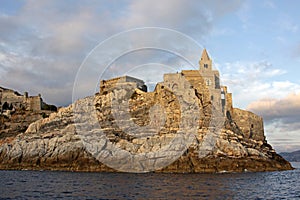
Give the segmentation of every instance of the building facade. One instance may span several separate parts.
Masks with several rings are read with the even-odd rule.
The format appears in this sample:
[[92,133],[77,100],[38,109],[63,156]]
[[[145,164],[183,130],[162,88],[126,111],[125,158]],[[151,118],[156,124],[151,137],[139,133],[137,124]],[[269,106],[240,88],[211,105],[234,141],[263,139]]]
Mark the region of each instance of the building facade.
[[[251,112],[237,108],[233,108],[232,97],[232,93],[229,93],[227,87],[220,84],[220,76],[219,71],[213,69],[213,61],[209,56],[206,49],[204,49],[199,62],[199,70],[184,70],[179,73],[174,73],[164,74],[164,79],[163,83],[158,83],[158,85],[167,85],[172,90],[177,87],[178,88],[187,89],[182,85],[186,83],[182,80],[186,80],[190,83],[190,87],[195,88],[195,93],[201,101],[203,105],[211,116],[217,116],[228,120],[229,122],[236,123],[237,125],[243,133],[246,139],[251,139],[265,141],[263,123],[263,119],[259,116]],[[133,84],[137,88],[147,93],[147,88],[142,80],[126,76],[115,78],[108,80],[102,80],[100,83],[100,94],[104,94],[114,89],[117,84]],[[211,126],[210,122],[204,123],[206,127]]]

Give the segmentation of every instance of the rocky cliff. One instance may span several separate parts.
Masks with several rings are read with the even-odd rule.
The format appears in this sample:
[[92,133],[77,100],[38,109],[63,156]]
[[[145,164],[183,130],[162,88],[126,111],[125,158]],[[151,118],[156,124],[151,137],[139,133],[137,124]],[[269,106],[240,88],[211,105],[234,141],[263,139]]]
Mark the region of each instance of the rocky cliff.
[[3,137],[0,144],[0,169],[35,169],[58,170],[87,171],[110,171],[143,172],[147,171],[192,173],[205,172],[218,172],[267,171],[292,169],[291,164],[277,154],[267,142],[264,137],[250,137],[238,124],[230,114],[224,117],[215,107],[210,100],[210,96],[206,95],[207,89],[200,90],[183,81],[183,76],[179,73],[173,81],[180,83],[175,87],[171,87],[168,81],[158,84],[153,92],[146,92],[137,88],[134,83],[123,83],[117,84],[109,90],[104,90],[94,96],[84,98],[65,108],[61,108],[46,118],[40,118],[29,126],[25,132],[23,128],[9,139]]

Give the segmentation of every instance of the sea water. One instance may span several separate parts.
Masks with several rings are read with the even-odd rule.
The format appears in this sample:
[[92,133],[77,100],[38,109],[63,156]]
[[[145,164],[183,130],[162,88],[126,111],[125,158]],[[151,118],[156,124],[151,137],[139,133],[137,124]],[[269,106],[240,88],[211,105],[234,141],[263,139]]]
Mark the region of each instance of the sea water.
[[266,172],[229,173],[209,174],[171,174],[149,173],[141,174],[119,173],[92,173],[70,172],[38,171],[0,171],[0,199],[300,199],[300,163],[292,163],[297,169],[288,171]]

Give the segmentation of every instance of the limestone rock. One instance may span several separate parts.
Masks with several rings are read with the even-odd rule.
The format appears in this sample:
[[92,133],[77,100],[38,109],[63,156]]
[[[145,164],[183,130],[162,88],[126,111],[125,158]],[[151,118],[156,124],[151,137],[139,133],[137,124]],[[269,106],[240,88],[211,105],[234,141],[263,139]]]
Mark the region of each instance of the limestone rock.
[[[100,81],[100,92],[92,96],[78,100],[69,106],[58,110],[54,113],[44,113],[9,109],[11,112],[6,115],[0,114],[0,169],[34,169],[88,171],[163,172],[195,173],[228,171],[232,172],[286,170],[292,169],[291,164],[277,154],[264,138],[263,119],[253,113],[232,107],[232,94],[227,92],[227,86],[220,86],[219,72],[212,69],[212,61],[205,50],[201,57],[199,70],[184,70],[180,73],[165,74],[163,82],[157,84],[153,92],[148,92],[142,80],[127,76]],[[17,103],[23,102],[27,95],[17,95]],[[10,92],[6,99],[16,98]],[[8,109],[8,104],[1,108]]]
[[[145,125],[152,122],[148,113],[152,105],[160,104],[164,107],[166,114],[165,123],[157,134],[140,137],[128,134],[119,128],[112,113],[110,94],[100,95],[85,98],[65,108],[59,109],[57,113],[53,113],[47,118],[42,118],[31,124],[25,132],[18,135],[12,140],[2,143],[0,147],[0,169],[37,169],[60,170],[89,171],[117,171],[98,161],[96,153],[111,143],[121,150],[118,155],[123,161],[124,169],[126,169],[126,164],[130,162],[127,152],[138,155],[143,154],[145,159],[172,142],[180,126],[180,107],[176,98],[169,90],[160,88],[152,93],[148,93],[135,89],[129,100],[130,118],[124,118],[132,123]],[[200,127],[192,143],[178,159],[163,168],[157,168],[157,172],[207,172],[230,171],[258,171],[291,169],[290,164],[276,154],[265,141],[248,140],[240,136],[241,132],[234,133],[234,126],[230,129],[222,128],[219,134],[211,135],[215,129]],[[94,138],[101,131],[109,139],[96,141],[96,145],[90,144],[94,151],[88,150],[89,146],[84,140],[89,137]],[[78,134],[78,130],[86,130],[84,139]],[[76,117],[80,116],[82,124],[75,124]],[[109,156],[115,152],[101,152],[103,156]],[[149,165],[155,166],[155,159],[147,161]],[[81,110],[74,111],[75,106],[84,105]],[[89,117],[93,108],[96,119]],[[201,110],[200,117],[205,118],[205,114]],[[122,91],[124,96],[130,91]],[[131,126],[126,129],[134,131]],[[142,166],[134,166],[140,170]],[[201,106],[201,101],[196,101]],[[87,112],[88,116],[83,113]],[[211,138],[207,138],[209,134]]]

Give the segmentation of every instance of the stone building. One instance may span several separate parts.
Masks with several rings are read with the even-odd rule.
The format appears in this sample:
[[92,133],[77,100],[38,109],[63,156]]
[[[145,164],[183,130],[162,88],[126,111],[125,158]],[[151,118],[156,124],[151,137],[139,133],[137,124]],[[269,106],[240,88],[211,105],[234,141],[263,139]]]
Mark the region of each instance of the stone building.
[[[204,49],[201,57],[199,63],[199,70],[183,70],[181,73],[191,84],[197,91],[203,93],[203,97],[205,102],[210,101],[216,110],[222,112],[224,116],[225,116],[232,112],[232,94],[227,92],[227,86],[220,86],[220,76],[218,70],[213,70],[212,65],[212,61],[207,53],[206,49]],[[172,74],[165,74],[164,80],[172,79]]]
[[40,94],[37,96],[28,96],[28,94],[26,91],[23,96],[17,92],[10,89],[8,89],[0,87],[0,109],[1,111],[17,109],[22,109],[34,111],[38,111],[42,110],[43,104],[45,104],[42,99]]
[[203,92],[206,97],[206,101],[210,98],[212,104],[214,109],[218,111],[222,111],[223,115],[227,118],[234,121],[239,127],[242,131],[245,137],[245,138],[264,141],[265,137],[264,135],[263,118],[249,111],[244,110],[237,108],[233,108],[232,98],[232,94],[228,93],[227,86],[220,85],[220,76],[218,70],[213,70],[212,65],[213,63],[206,50],[204,49],[201,57],[199,63],[199,70],[183,70],[182,73],[190,82],[193,86],[196,89]]
[[[176,86],[186,90],[186,86],[182,86],[184,83],[183,78],[191,84],[189,87],[195,88],[195,94],[200,95],[201,100],[204,105],[209,107],[211,111],[217,113],[218,117],[225,118],[232,122],[236,123],[243,133],[245,138],[263,141],[265,140],[263,124],[263,119],[252,112],[233,107],[232,98],[232,94],[228,92],[227,87],[220,85],[220,76],[219,71],[213,69],[213,61],[209,56],[206,49],[204,49],[199,62],[199,70],[184,70],[179,73],[174,73],[164,74],[164,78],[163,83],[158,83],[158,85],[166,84],[172,91]],[[108,80],[102,80],[100,83],[100,94],[104,94],[114,89],[116,84],[128,83],[132,84],[137,88],[146,92],[147,88],[142,80],[127,76],[119,77]],[[206,124],[206,126],[210,126],[210,124]]]
[[119,77],[107,80],[101,80],[100,83],[100,94],[102,94],[111,91],[109,90],[113,90],[116,85],[117,84],[128,83],[132,83],[137,88],[138,88],[143,91],[147,92],[147,87],[144,82],[144,81],[133,77],[127,76],[121,76],[123,77]]

